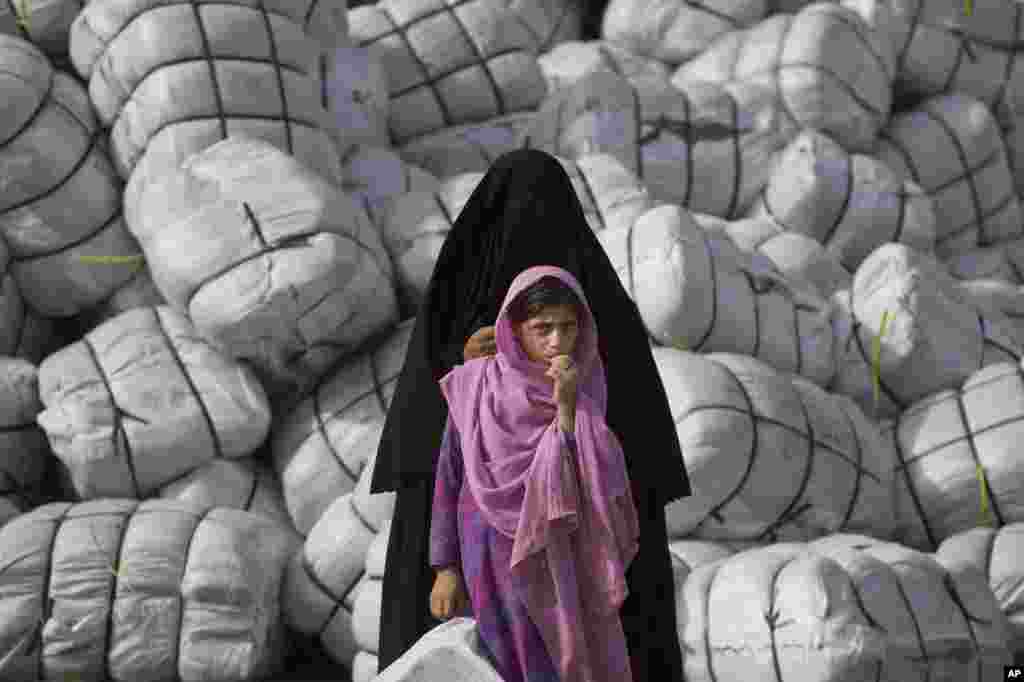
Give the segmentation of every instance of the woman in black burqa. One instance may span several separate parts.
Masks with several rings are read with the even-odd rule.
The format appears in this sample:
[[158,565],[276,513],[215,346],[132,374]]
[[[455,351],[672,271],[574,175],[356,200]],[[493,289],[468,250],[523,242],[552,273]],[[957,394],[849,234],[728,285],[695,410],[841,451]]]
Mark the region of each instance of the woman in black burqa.
[[465,341],[480,328],[493,325],[510,284],[517,274],[534,265],[552,265],[566,269],[579,281],[601,333],[599,349],[606,373],[608,402],[606,422],[622,444],[641,526],[640,551],[627,572],[629,595],[620,612],[635,682],[672,682],[682,679],[683,669],[676,624],[673,576],[663,505],[691,494],[675,426],[641,318],[587,221],[565,168],[553,156],[537,150],[519,149],[497,158],[469,199],[443,245],[417,317],[404,364],[389,408],[374,467],[371,493],[397,491],[384,578],[379,660],[380,671],[404,654],[423,634],[440,623],[429,614],[429,598],[435,577],[428,555],[435,469],[448,409],[437,382],[462,359]]

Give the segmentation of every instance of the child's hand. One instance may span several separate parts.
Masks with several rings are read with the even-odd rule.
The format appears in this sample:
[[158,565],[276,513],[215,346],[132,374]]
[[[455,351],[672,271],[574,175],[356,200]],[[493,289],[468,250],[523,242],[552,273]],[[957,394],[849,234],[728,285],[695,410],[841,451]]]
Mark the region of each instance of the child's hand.
[[469,602],[460,572],[453,568],[447,568],[438,572],[430,598],[430,609],[433,616],[439,620],[446,621],[466,608]]
[[570,409],[574,408],[575,404],[578,375],[578,369],[569,355],[560,355],[553,358],[549,368],[546,373],[549,377],[553,378],[555,383],[553,396],[559,406]]
[[488,326],[480,329],[469,338],[464,348],[464,361],[467,361],[496,354],[496,339],[494,326]]

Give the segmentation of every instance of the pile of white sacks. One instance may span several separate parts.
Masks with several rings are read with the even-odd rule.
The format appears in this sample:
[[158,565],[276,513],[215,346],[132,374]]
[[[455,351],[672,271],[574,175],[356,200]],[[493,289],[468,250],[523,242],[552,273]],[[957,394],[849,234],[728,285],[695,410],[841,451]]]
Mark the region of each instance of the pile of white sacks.
[[377,670],[381,587],[394,494],[369,495],[373,460],[414,318],[445,234],[495,157],[519,146],[543,148],[563,161],[591,224],[642,315],[672,408],[694,494],[665,508],[676,577],[678,626],[688,682],[995,681],[1024,648],[1024,455],[1015,449],[1024,432],[1024,74],[1017,38],[1024,5],[1014,0],[725,1],[610,0],[600,41],[581,41],[579,5],[569,0],[386,0],[349,10],[344,0],[227,0],[217,3],[151,0],[17,0],[0,4],[0,680],[273,680],[294,633],[316,637],[356,682],[452,679],[499,680],[480,655],[474,621],[458,618],[435,630],[386,672]]

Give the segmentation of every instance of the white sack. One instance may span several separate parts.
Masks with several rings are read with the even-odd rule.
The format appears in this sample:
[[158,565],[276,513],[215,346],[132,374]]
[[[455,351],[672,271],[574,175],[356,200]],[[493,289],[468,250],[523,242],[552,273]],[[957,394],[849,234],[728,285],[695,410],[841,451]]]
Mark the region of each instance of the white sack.
[[571,86],[591,73],[598,71],[607,71],[629,79],[639,76],[645,76],[667,80],[671,74],[667,65],[655,59],[642,56],[620,44],[609,40],[564,41],[554,45],[547,51],[538,56],[538,63],[546,81],[549,95],[558,90]]
[[725,234],[704,231],[684,208],[664,203],[647,211],[630,224],[597,232],[598,239],[627,291],[636,304],[647,330],[656,343],[697,352],[725,352],[751,355],[780,370],[798,373],[824,386],[830,380],[834,369],[831,309],[827,301],[809,286],[801,289],[786,280],[765,256],[742,252]]
[[41,51],[22,39],[0,34],[0,233],[10,249],[10,269],[27,304],[40,314],[55,317],[71,316],[103,299],[132,276],[130,268],[115,260],[139,252],[126,227],[121,212],[121,183],[108,158],[102,134],[84,88],[71,77],[55,71]]
[[[908,546],[933,552],[943,540],[988,521],[998,528],[1024,520],[1024,466],[1019,447],[1024,429],[1024,376],[1019,362],[993,364],[976,372],[957,388],[936,393],[909,406],[884,432],[896,470],[897,496],[897,513],[902,542]],[[983,488],[988,500],[987,519],[981,504]]]
[[411,317],[397,325],[379,344],[355,357],[345,359],[339,367],[323,376],[307,397],[275,424],[271,439],[271,450],[275,470],[281,482],[286,505],[296,528],[305,536],[311,530],[328,507],[341,496],[353,491],[361,474],[376,454],[393,392],[403,365],[415,320]]
[[895,528],[891,497],[893,472],[887,452],[876,428],[849,399],[829,393],[800,377],[777,371],[752,357],[729,354],[700,355],[668,348],[653,348],[653,355],[668,397],[694,494],[665,506],[669,538],[771,542],[812,539],[836,531],[860,531],[886,538]]
[[76,491],[82,498],[121,497],[140,499],[156,495],[157,489],[204,463],[219,457],[236,458],[251,454],[267,437],[271,415],[265,392],[252,372],[213,347],[184,316],[167,307],[130,309],[90,331],[78,341],[47,357],[39,367],[39,394],[45,407],[36,420],[46,432],[52,449],[69,470]]
[[482,122],[498,116],[533,110],[545,95],[546,87],[536,59],[538,44],[529,24],[504,0],[469,0],[452,6],[441,0],[382,0],[374,4],[352,8],[349,13],[350,31],[354,44],[368,49],[380,58],[389,79],[390,114],[388,124],[392,142],[399,146],[413,138],[453,126]]
[[0,526],[21,512],[27,511],[40,500],[47,459],[52,456],[44,434],[34,420],[42,408],[38,391],[37,367],[22,359],[0,356]]
[[144,251],[155,284],[170,305],[187,314],[199,329],[223,346],[226,353],[252,364],[272,397],[292,396],[309,385],[336,360],[397,319],[391,264],[376,229],[361,207],[346,194],[273,145],[256,139],[231,137],[190,157],[180,168],[145,185],[125,210],[129,225]]
[[851,152],[869,152],[880,130],[889,118],[895,69],[891,42],[872,29],[854,9],[829,2],[816,2],[793,14],[776,14],[748,29],[729,32],[718,37],[698,56],[681,66],[672,77],[672,83],[682,88],[688,82],[704,80],[720,83],[743,82],[764,84],[778,91],[791,115],[804,127],[817,129],[830,135]]
[[502,682],[503,678],[497,672],[489,661],[481,642],[476,619],[456,616],[429,631],[409,650],[382,672],[373,682],[433,682],[437,680],[450,680],[454,682]]
[[521,146],[520,140],[523,130],[532,124],[535,114],[532,107],[529,111],[519,112],[488,119],[482,122],[448,127],[412,139],[398,147],[398,152],[403,159],[425,169],[442,180],[457,174],[472,172],[485,172],[498,157]]
[[400,195],[416,191],[435,191],[440,185],[440,180],[434,175],[414,164],[405,161],[394,151],[388,148],[357,145],[344,160],[342,189],[362,205],[373,222],[378,227],[383,224],[394,200]]
[[813,237],[839,258],[843,266],[852,273],[876,247],[888,242],[902,243],[924,253],[933,254],[937,230],[937,219],[932,199],[913,183],[905,180],[881,162],[867,155],[849,153],[826,134],[807,129],[800,134],[780,156],[776,170],[758,198],[752,212],[755,216],[769,216],[787,230]]
[[5,607],[0,619],[0,678],[7,680],[46,680],[101,680],[178,680],[182,682],[233,682],[266,678],[281,668],[286,634],[279,617],[280,586],[287,559],[296,548],[293,534],[262,515],[222,508],[207,508],[171,501],[100,500],[79,504],[49,503],[0,527],[0,555],[11,558],[0,578]]

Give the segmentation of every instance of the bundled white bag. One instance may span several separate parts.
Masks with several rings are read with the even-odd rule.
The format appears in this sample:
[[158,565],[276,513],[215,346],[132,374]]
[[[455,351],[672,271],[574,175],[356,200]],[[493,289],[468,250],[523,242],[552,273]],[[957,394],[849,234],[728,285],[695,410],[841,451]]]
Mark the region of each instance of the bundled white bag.
[[933,254],[937,230],[937,219],[932,200],[920,187],[898,176],[883,163],[867,155],[848,153],[835,141],[819,131],[807,130],[802,132],[780,156],[776,170],[758,198],[752,212],[756,216],[768,216],[788,230],[813,237],[837,257],[846,269],[853,272],[874,249],[886,242],[902,243],[924,253]]
[[742,82],[763,84],[778,91],[790,114],[802,127],[818,129],[830,135],[851,152],[870,152],[879,131],[889,119],[895,67],[891,43],[882,35],[872,29],[854,9],[829,2],[815,2],[793,15],[777,14],[748,29],[729,32],[718,37],[698,56],[679,67],[672,77],[673,84],[683,88],[687,82],[705,80],[717,83]]
[[933,552],[945,539],[984,523],[991,523],[997,528],[1024,520],[1024,463],[1018,453],[1024,419],[1024,374],[1019,363],[1006,363],[988,366],[974,373],[958,388],[938,392],[909,406],[897,419],[885,426],[883,434],[891,450],[896,469],[897,495],[897,513],[902,542],[908,546]]
[[780,370],[798,373],[821,385],[828,384],[834,370],[830,305],[812,287],[798,287],[787,281],[764,255],[742,252],[726,235],[703,230],[684,208],[663,204],[649,210],[628,225],[600,231],[597,236],[656,344],[698,352],[725,352],[751,355]]
[[84,88],[71,77],[54,70],[41,51],[26,41],[0,34],[0,233],[10,249],[10,269],[27,304],[42,315],[57,317],[71,316],[102,300],[131,277],[131,268],[118,260],[140,252],[127,230],[121,212],[121,183],[108,158],[100,129]]
[[362,208],[349,196],[271,144],[254,138],[231,137],[192,156],[176,171],[152,180],[125,207],[129,226],[144,251],[155,284],[170,305],[187,314],[197,327],[233,357],[250,361],[272,398],[291,396],[303,390],[342,355],[352,351],[371,335],[397,320],[397,304],[394,293],[392,267],[376,229]]
[[158,493],[159,497],[202,506],[231,508],[265,515],[277,522],[284,528],[292,529],[291,519],[286,509],[279,481],[268,466],[254,457],[245,457],[236,459],[215,459],[198,467],[184,476],[162,487]]
[[264,440],[270,427],[270,409],[264,390],[252,372],[211,345],[184,316],[167,307],[130,309],[87,333],[83,338],[48,357],[39,366],[39,394],[45,407],[36,420],[45,431],[54,453],[68,469],[77,494],[83,498],[122,497],[141,499],[157,494],[157,489],[216,457],[238,458],[251,454]]
[[457,616],[437,626],[425,634],[413,647],[380,673],[374,682],[431,682],[440,679],[456,682],[504,682],[502,678],[492,665],[481,642],[476,619]]
[[394,151],[388,148],[357,145],[344,160],[342,189],[362,205],[378,229],[386,219],[393,202],[398,196],[414,191],[437,191],[441,182],[436,176],[414,164],[405,161]]
[[5,607],[0,614],[0,642],[5,643],[0,662],[0,680],[66,679],[179,680],[183,682],[232,682],[265,678],[280,669],[287,636],[279,616],[280,588],[286,562],[297,547],[294,534],[264,516],[227,508],[209,508],[171,501],[100,500],[78,504],[55,503],[42,506],[0,527],[0,555],[10,559],[0,578]]
[[832,297],[836,307],[833,323],[835,335],[836,373],[828,390],[851,397],[868,414],[878,418],[894,417],[915,401],[942,390],[958,387],[975,371],[993,363],[1021,360],[1024,349],[1018,342],[1016,331],[1003,314],[982,308],[937,261],[900,243],[880,246],[857,269],[852,288],[838,292]]
[[682,538],[766,542],[812,539],[836,531],[860,531],[887,538],[895,528],[892,504],[892,466],[877,429],[849,399],[829,393],[800,377],[777,371],[749,356],[716,353],[700,355],[669,348],[653,348],[654,357],[672,409],[694,494],[666,505],[666,521],[670,539]]
[[161,0],[91,0],[76,18],[70,33],[71,56],[78,74],[89,81],[89,94],[100,120],[109,129],[113,158],[121,177],[128,179],[133,172],[152,178],[178,166],[186,157],[230,136],[243,135],[262,139],[293,155],[332,182],[341,181],[338,151],[325,131],[333,122],[320,100],[319,56],[333,29],[323,22],[332,12],[320,12],[311,26],[323,37],[319,42],[304,31],[318,0],[229,0],[209,6],[190,3],[167,4]]
[[974,528],[949,537],[940,544],[934,555],[937,561],[946,566],[970,565],[988,578],[989,584],[1003,613],[1008,619],[1011,632],[1010,648],[1016,655],[1024,652],[1024,573],[1024,523],[1013,523],[997,529],[985,528]]
[[35,422],[35,418],[42,409],[38,391],[37,367],[22,359],[0,356],[0,526],[21,512],[26,511],[40,499],[41,488],[47,459],[52,456],[45,435]]
[[1024,221],[998,126],[988,109],[981,101],[962,94],[951,94],[929,98],[912,110],[895,116],[881,133],[875,156],[903,178],[913,181],[933,198],[937,218],[936,253],[943,260],[973,248],[989,246],[1024,236]]
[[679,600],[687,614],[680,621],[686,679],[695,682],[739,682],[772,679],[788,682],[906,682],[910,680],[945,680],[993,682],[1003,679],[1003,666],[1013,661],[1006,644],[1008,625],[982,573],[968,566],[945,566],[928,555],[891,543],[853,534],[837,534],[807,543],[782,543],[740,552],[730,557],[697,566],[686,581]]
[[621,44],[608,40],[565,41],[554,45],[549,50],[538,56],[538,63],[546,82],[549,96],[558,90],[569,87],[595,71],[607,71],[629,79],[636,77],[648,77],[666,80],[672,75],[667,65],[661,61],[640,55]]
[[401,145],[416,137],[454,126],[482,122],[498,116],[528,111],[536,107],[545,94],[546,88],[536,57],[539,44],[529,25],[505,0],[467,0],[456,8],[440,0],[381,0],[375,4],[356,7],[349,11],[350,32],[355,45],[367,48],[381,59],[389,81],[390,113],[388,125],[392,143]]
[[425,169],[442,180],[457,174],[475,172],[485,172],[498,157],[521,146],[520,140],[523,130],[531,124],[535,115],[532,108],[528,111],[518,112],[488,119],[482,122],[448,127],[412,139],[399,147],[398,152],[403,159]]
[[376,454],[391,398],[402,368],[415,319],[407,318],[386,335],[379,344],[343,362],[336,370],[323,376],[307,397],[275,424],[271,441],[271,450],[275,470],[281,482],[286,505],[295,526],[303,535],[309,533],[328,507],[341,496],[353,491],[361,474]]

